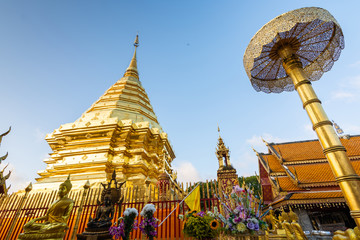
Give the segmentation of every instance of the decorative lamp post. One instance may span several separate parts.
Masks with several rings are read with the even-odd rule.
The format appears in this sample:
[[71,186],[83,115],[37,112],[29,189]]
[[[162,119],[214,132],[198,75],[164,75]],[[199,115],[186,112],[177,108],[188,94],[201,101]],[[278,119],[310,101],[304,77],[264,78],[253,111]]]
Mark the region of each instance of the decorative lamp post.
[[325,155],[350,209],[350,212],[358,227],[360,227],[360,178],[356,173],[346,154],[346,150],[340,141],[334,129],[312,87],[310,81],[319,80],[324,72],[329,71],[335,61],[339,58],[341,51],[344,47],[344,39],[341,28],[333,16],[326,9],[312,7],[295,10],[285,13],[275,18],[262,27],[251,40],[245,52],[244,59],[244,66],[252,85],[256,91],[262,91],[266,93],[296,90],[301,98],[304,108],[308,114],[322,146]]
[[76,217],[75,224],[73,230],[72,237],[71,235],[71,240],[75,240],[75,239],[77,232],[79,224],[80,218],[81,214],[82,216],[83,207],[86,195],[88,194],[88,191],[91,185],[90,184],[89,180],[87,180],[83,187],[84,188],[81,200],[78,211]]

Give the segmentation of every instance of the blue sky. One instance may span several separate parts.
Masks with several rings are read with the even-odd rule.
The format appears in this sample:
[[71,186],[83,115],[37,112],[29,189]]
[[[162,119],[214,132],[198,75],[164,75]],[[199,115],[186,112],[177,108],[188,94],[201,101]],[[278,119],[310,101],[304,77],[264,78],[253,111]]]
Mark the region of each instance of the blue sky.
[[314,6],[324,8],[331,12],[342,27],[345,38],[345,48],[330,72],[324,74],[320,81],[312,84],[322,102],[328,116],[340,125],[347,134],[360,134],[359,111],[360,96],[359,13],[359,1],[323,1],[319,0],[287,1],[197,1],[0,1],[0,77],[1,105],[0,131],[6,131],[11,124],[13,131],[3,140],[0,150],[0,155],[10,152],[7,161],[14,172],[8,182],[16,190],[23,187],[37,176],[36,172],[46,168],[43,160],[51,151],[44,137],[62,124],[74,121],[113,84],[122,76],[131,58],[133,51],[132,43],[136,34],[140,34],[140,46],[138,52],[138,66],[141,80],[161,125],[168,134],[177,157],[172,164],[178,169],[180,180],[195,180],[215,179],[218,163],[214,153],[218,136],[217,127],[219,123],[222,136],[231,153],[231,161],[240,175],[251,175],[258,169],[256,156],[252,151],[252,146],[259,151],[266,151],[260,137],[270,142],[296,141],[316,138],[296,91],[274,94],[257,93],[252,87],[245,73],[242,62],[245,49],[251,38],[263,25],[280,14],[297,8]]

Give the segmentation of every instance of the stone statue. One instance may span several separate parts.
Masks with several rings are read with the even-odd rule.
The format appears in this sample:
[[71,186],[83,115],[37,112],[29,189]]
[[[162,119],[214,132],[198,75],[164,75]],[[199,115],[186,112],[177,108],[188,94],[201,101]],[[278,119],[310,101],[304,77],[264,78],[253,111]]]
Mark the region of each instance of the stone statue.
[[298,222],[298,218],[297,214],[293,212],[291,208],[290,207],[289,217],[292,222],[291,221],[291,226],[293,229],[297,240],[303,240],[308,239],[304,233],[304,232],[301,226]]
[[77,235],[77,240],[109,240],[113,239],[111,234],[109,233],[109,229],[112,224],[112,220],[114,216],[115,208],[117,204],[120,210],[124,198],[121,194],[121,186],[126,182],[118,183],[116,179],[116,173],[114,169],[112,176],[112,179],[106,184],[100,183],[103,187],[103,191],[101,193],[101,200],[98,199],[98,207],[94,218],[90,217],[87,227],[83,233]]
[[113,205],[111,201],[111,197],[108,193],[104,198],[104,202],[100,204],[96,212],[96,215],[94,219],[90,218],[90,219],[87,225],[88,228],[109,228],[112,224],[111,220],[113,219],[114,213],[114,203]]
[[[73,208],[74,202],[73,200],[67,197],[67,195],[70,191],[72,187],[70,180],[70,174],[66,181],[60,185],[58,193],[59,199],[51,204],[45,215],[41,217],[33,219],[26,223],[23,228],[25,232],[19,235],[18,239],[62,239],[65,235],[64,229],[65,230],[68,228],[67,221]],[[36,223],[44,220],[46,222],[40,223]]]
[[357,226],[353,229],[348,229],[345,231],[338,230],[334,232],[333,240],[360,240],[360,232]]
[[282,212],[279,218],[279,219],[281,222],[282,226],[285,231],[287,239],[290,240],[295,240],[294,230],[289,222],[289,217],[287,213],[283,210],[282,211]]

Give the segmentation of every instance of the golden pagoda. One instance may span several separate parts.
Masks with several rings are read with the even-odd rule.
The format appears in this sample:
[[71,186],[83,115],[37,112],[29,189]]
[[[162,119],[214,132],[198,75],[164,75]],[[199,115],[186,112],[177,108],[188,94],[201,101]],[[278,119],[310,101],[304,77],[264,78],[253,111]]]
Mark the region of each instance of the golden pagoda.
[[47,165],[46,169],[38,172],[39,176],[33,190],[42,189],[55,189],[70,174],[74,189],[80,189],[88,179],[93,185],[109,181],[115,169],[118,181],[126,181],[127,186],[143,186],[146,179],[153,185],[157,183],[161,173],[167,173],[174,181],[176,177],[172,170],[171,163],[175,157],[174,153],[166,134],[162,129],[153,110],[148,97],[140,81],[137,67],[136,50],[139,45],[138,36],[136,36],[134,53],[129,66],[122,77],[112,86],[84,113],[75,122],[64,124],[45,137],[53,152],[44,161]]

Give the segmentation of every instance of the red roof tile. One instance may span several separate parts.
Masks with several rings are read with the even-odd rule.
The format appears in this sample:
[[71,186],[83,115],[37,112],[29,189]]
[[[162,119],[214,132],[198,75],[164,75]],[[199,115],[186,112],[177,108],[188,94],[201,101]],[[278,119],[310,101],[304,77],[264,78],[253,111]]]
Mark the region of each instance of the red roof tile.
[[[275,144],[277,143],[272,143],[273,148],[280,153],[285,160],[286,161],[312,160],[317,159],[325,159],[325,155],[323,153],[322,148],[318,140],[309,140],[311,141],[292,142]],[[347,150],[348,157],[360,156],[360,135],[356,136],[352,136],[350,139],[341,139],[342,143]]]

